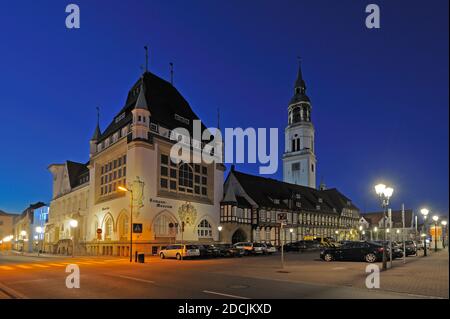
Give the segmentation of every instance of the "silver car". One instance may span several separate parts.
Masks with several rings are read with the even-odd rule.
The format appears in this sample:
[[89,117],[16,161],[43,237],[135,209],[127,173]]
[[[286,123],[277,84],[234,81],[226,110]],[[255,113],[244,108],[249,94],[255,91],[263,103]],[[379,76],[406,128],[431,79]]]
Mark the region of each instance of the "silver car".
[[189,245],[191,244],[186,245],[182,244],[174,244],[168,246],[164,249],[160,250],[159,255],[161,259],[170,258],[175,258],[178,260],[180,260],[184,258],[196,257],[200,256],[200,252],[199,248],[195,245]]

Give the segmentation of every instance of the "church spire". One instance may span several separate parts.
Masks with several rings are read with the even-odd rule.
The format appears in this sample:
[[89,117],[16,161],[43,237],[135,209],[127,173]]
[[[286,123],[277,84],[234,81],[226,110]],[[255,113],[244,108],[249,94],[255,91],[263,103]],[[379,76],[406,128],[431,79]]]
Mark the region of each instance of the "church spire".
[[302,71],[301,66],[301,59],[302,58],[298,57],[298,69],[297,78],[295,82],[295,94],[305,94],[306,90],[306,85],[304,80],[303,79]]
[[93,141],[97,141],[99,138],[101,134],[99,123],[99,115],[100,117],[99,107],[96,107],[97,113],[97,122],[95,130],[93,135],[91,139]]
[[139,94],[135,107],[135,109],[143,109],[148,110],[148,107],[145,95],[145,91],[144,74],[141,79],[141,82]]

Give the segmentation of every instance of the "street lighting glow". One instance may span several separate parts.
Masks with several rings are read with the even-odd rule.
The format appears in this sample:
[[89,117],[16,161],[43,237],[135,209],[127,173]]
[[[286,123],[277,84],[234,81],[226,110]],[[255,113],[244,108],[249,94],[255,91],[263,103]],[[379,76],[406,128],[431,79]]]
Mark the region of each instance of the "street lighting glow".
[[388,227],[386,230],[387,233],[390,233],[390,229]]
[[128,189],[122,186],[118,186],[118,190],[125,192],[128,192]]
[[289,229],[290,233],[293,233],[294,229],[292,228]]
[[388,187],[384,189],[384,195],[386,198],[390,198],[392,195],[394,191],[395,190],[391,187]]
[[223,227],[220,225],[219,224],[218,229],[219,232],[222,231]]
[[448,225],[447,224],[447,222],[448,221],[445,220],[441,221],[441,224],[444,226]]
[[336,229],[335,234],[339,234],[339,231],[337,230]]
[[426,218],[427,214],[428,216],[429,210],[425,208],[424,208],[423,207],[420,211],[422,215]]
[[377,194],[377,195],[382,196],[380,195],[384,194],[385,188],[386,190],[386,185],[382,184],[379,184],[375,185],[375,190]]
[[26,236],[27,234],[28,233],[24,230],[23,229],[20,233],[21,236]]
[[437,222],[439,218],[437,215],[435,215],[432,217],[433,221]]
[[397,229],[396,232],[398,235],[400,233],[400,229]]
[[374,227],[374,232],[377,232],[378,230],[378,228],[376,227]]
[[70,227],[75,228],[78,226],[78,221],[73,219],[69,222]]
[[363,230],[363,226],[361,224],[359,227],[360,232],[361,231]]
[[35,230],[36,230],[37,233],[42,233],[43,232],[43,228],[41,226],[37,226]]

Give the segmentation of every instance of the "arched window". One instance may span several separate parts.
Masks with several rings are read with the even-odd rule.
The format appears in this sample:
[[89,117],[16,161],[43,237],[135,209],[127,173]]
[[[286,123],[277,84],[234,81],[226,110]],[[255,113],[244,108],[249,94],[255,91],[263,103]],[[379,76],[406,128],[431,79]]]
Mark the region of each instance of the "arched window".
[[118,222],[118,226],[119,238],[122,239],[126,238],[128,237],[130,225],[129,224],[129,219],[128,217],[124,212],[120,217]]
[[201,238],[211,238],[212,236],[212,228],[210,223],[205,219],[203,219],[198,226],[198,237]]
[[193,193],[193,173],[191,168],[188,164],[184,163],[179,168],[179,191],[184,192]]
[[109,216],[108,216],[105,221],[104,228],[105,228],[104,231],[105,232],[104,239],[107,240],[111,240],[112,235],[113,231],[113,221],[111,217]]
[[301,109],[298,107],[297,107],[293,109],[293,123],[296,123],[301,121]]
[[154,224],[154,230],[155,236],[160,237],[166,237],[174,235],[171,231],[170,223],[174,224],[174,223],[171,219],[171,218],[166,215],[162,214],[162,215],[158,216],[155,221]]

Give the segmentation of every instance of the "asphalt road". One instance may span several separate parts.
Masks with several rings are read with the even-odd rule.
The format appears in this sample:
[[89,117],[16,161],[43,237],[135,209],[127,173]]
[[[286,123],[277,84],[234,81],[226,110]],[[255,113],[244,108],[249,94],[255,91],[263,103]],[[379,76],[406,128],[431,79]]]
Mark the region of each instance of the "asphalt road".
[[[415,298],[420,296],[382,291],[338,284],[326,284],[319,282],[306,282],[293,279],[288,275],[301,259],[307,259],[309,267],[317,267],[340,268],[334,265],[316,260],[316,255],[287,255],[285,268],[283,272],[280,267],[280,256],[262,256],[225,259],[191,260],[161,260],[157,258],[148,258],[145,264],[129,263],[128,259],[109,257],[35,257],[15,255],[14,256],[0,256],[0,298],[42,298],[46,299],[73,298],[133,298],[155,299],[159,298],[170,299],[224,298],[237,299],[272,298],[312,298],[316,299],[327,298]],[[70,264],[77,264],[80,270],[80,288],[66,288],[66,267]],[[362,263],[354,263],[349,266],[355,267],[363,280],[364,276]],[[250,274],[247,269],[254,269]]]

